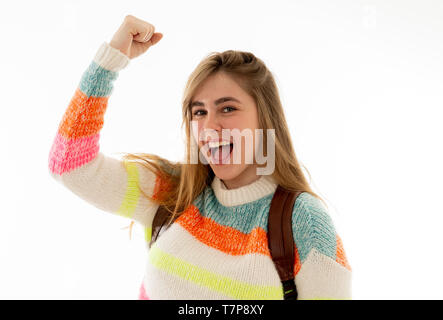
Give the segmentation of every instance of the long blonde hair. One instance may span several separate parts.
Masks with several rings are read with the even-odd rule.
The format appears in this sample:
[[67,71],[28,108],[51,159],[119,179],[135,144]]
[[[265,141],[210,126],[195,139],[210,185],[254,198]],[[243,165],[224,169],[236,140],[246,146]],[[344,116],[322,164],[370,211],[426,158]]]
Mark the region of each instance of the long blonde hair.
[[[186,154],[183,162],[173,162],[154,154],[142,153],[125,153],[122,159],[140,163],[153,172],[163,181],[167,182],[168,187],[163,189],[161,197],[152,197],[141,191],[144,196],[164,207],[172,214],[169,222],[182,213],[206,187],[210,185],[214,176],[212,169],[199,161],[195,164],[191,163],[191,143],[192,135],[190,106],[194,93],[207,78],[217,72],[223,72],[228,75],[247,93],[256,101],[260,129],[275,129],[275,168],[272,176],[279,185],[289,190],[307,192],[326,203],[312,190],[303,173],[294,151],[293,146],[276,84],[273,76],[266,66],[263,61],[250,52],[228,50],[223,52],[211,52],[201,61],[189,77],[185,87],[182,102],[182,122],[181,129],[185,124],[186,140]],[[265,147],[267,138],[263,135]]]

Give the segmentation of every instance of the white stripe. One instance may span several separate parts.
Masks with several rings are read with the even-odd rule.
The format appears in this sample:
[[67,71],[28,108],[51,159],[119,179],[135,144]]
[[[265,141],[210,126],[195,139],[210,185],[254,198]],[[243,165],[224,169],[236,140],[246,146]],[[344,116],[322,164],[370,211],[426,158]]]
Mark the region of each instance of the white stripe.
[[352,273],[343,266],[329,257],[322,254],[315,249],[312,249],[302,266],[295,280],[299,299],[314,299],[318,298],[335,299],[351,299],[351,283]]
[[[128,175],[127,171],[122,161],[99,152],[95,159],[69,172],[64,173],[61,177],[57,177],[58,181],[78,196],[90,204],[97,208],[110,213],[117,214],[124,199],[126,194]],[[151,226],[154,214],[159,206],[149,201],[141,194],[133,214],[132,218],[144,226]],[[152,195],[155,184],[155,174],[145,168],[142,168],[140,164],[136,164],[138,170],[139,182],[145,193]]]
[[222,181],[216,176],[214,178],[211,184],[211,186],[217,199],[222,205],[230,207],[247,203],[257,200],[263,197],[275,192],[277,185],[275,180],[272,176],[268,175],[263,175],[258,179],[250,184],[238,188],[232,189],[227,189]]
[[108,71],[118,72],[126,67],[130,63],[130,58],[124,54],[119,50],[115,48],[110,46],[107,42],[103,42],[97,51],[93,61],[105,69],[110,70]]

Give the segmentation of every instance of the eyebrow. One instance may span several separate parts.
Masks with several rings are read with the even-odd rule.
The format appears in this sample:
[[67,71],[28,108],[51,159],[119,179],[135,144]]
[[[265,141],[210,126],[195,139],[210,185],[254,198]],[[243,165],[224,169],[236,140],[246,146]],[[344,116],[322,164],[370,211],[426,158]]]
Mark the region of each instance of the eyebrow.
[[[215,105],[218,105],[225,102],[230,101],[234,101],[240,103],[241,103],[240,101],[233,97],[222,97],[214,101]],[[194,101],[190,104],[190,108],[194,107],[195,106],[204,106],[204,103],[199,101]]]

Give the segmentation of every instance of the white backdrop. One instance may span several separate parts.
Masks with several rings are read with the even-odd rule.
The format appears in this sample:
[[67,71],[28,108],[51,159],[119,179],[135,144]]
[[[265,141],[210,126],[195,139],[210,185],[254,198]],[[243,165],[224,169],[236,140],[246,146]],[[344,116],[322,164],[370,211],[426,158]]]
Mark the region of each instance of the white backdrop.
[[374,0],[238,1],[14,1],[0,3],[1,68],[0,161],[1,214],[0,219],[0,299],[136,299],[143,274],[146,257],[142,229],[136,227],[131,241],[125,228],[131,221],[97,210],[50,178],[47,167],[48,154],[59,124],[80,79],[103,41],[110,41],[126,14],[131,14],[153,24],[165,37],[120,73],[110,100],[100,141],[100,150],[109,155],[125,152],[148,152],[179,160],[184,150],[180,128],[181,98],[186,80],[201,59],[210,52],[231,49],[251,51],[265,62],[276,78],[298,157],[311,173],[314,189],[327,200],[353,270],[353,299],[442,299],[443,263],[440,246],[443,242],[442,168],[443,36],[443,1]]

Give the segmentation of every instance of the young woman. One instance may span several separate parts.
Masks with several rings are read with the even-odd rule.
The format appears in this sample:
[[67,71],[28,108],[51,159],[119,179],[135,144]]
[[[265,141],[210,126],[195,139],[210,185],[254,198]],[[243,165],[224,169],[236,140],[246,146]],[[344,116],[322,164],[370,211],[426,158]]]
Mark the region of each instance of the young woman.
[[[104,114],[119,71],[126,67],[130,60],[144,53],[163,38],[161,33],[156,33],[153,25],[129,15],[125,19],[109,44],[104,42],[84,74],[60,124],[49,155],[49,169],[52,176],[70,190],[96,207],[138,221],[145,229],[147,242],[151,239],[153,217],[161,205],[177,218],[148,251],[148,261],[145,275],[140,291],[140,299],[283,299],[282,284],[272,260],[267,242],[267,221],[271,201],[278,184],[291,191],[302,191],[294,204],[292,219],[295,254],[294,275],[299,299],[351,299],[351,268],[347,260],[342,242],[327,211],[316,194],[311,189],[296,158],[277,88],[272,75],[263,62],[251,53],[231,50],[208,55],[189,77],[184,93],[182,114],[186,132],[186,154],[183,162],[173,162],[152,154],[125,154],[120,161],[99,152],[99,133],[103,125]],[[257,132],[258,128],[275,134],[234,138],[223,135],[223,131]],[[268,164],[256,160],[260,145],[265,150]],[[193,150],[197,150],[198,161],[193,161]],[[267,166],[267,174],[257,174]]]

